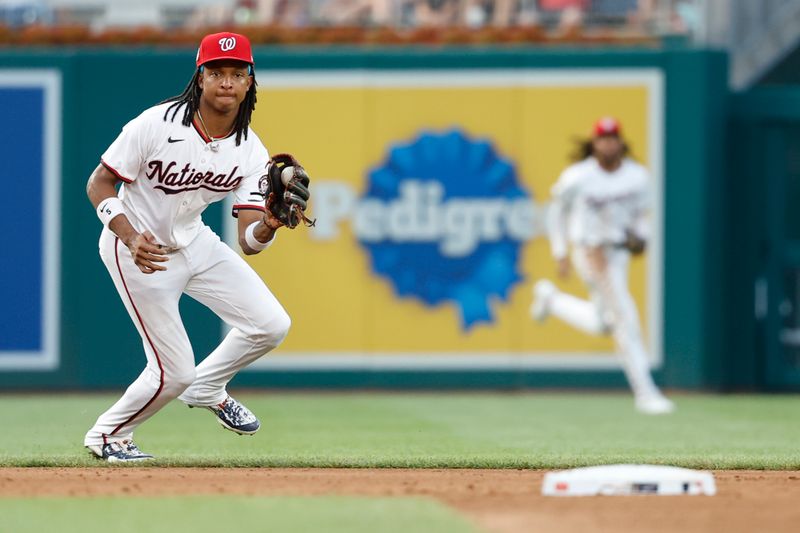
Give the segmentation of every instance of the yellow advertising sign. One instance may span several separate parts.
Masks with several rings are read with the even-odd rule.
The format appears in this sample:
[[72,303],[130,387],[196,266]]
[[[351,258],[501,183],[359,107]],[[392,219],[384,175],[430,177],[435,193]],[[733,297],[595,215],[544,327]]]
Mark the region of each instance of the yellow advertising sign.
[[587,138],[594,120],[604,115],[618,117],[634,157],[651,169],[655,195],[652,238],[647,256],[632,262],[630,284],[647,332],[654,362],[660,362],[662,77],[655,69],[613,71],[580,70],[386,71],[273,71],[259,75],[258,107],[251,124],[271,153],[290,152],[303,163],[312,179],[311,215],[317,217],[317,227],[280,231],[275,246],[249,260],[293,318],[291,333],[275,354],[264,360],[265,368],[280,360],[289,365],[307,360],[327,367],[343,360],[374,367],[402,361],[413,367],[435,361],[445,366],[593,367],[611,365],[612,341],[579,333],[554,319],[540,325],[530,318],[531,288],[534,281],[547,277],[575,296],[587,297],[586,288],[578,277],[558,280],[543,222],[551,187],[567,164],[578,140]]

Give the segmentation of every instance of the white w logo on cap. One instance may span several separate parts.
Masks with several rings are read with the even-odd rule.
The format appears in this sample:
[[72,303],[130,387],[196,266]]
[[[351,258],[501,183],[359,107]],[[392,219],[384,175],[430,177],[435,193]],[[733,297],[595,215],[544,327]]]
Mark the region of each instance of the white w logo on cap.
[[233,37],[225,37],[219,40],[220,49],[225,52],[232,50],[236,47],[236,39]]

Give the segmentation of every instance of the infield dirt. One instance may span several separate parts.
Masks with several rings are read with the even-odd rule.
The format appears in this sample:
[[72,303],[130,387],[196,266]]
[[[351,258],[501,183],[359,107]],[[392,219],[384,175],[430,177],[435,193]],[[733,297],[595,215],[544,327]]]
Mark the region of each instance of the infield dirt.
[[797,531],[800,523],[800,472],[774,471],[715,471],[718,491],[717,496],[653,496],[566,498],[543,497],[540,492],[544,471],[504,470],[312,469],[146,468],[118,468],[0,468],[0,497],[21,497],[60,496],[75,497],[123,495],[131,496],[202,495],[208,494],[305,496],[314,495],[347,495],[393,497],[416,496],[436,499],[461,513],[483,530],[508,533],[529,532],[583,533],[597,531],[664,533],[669,532],[784,532]]

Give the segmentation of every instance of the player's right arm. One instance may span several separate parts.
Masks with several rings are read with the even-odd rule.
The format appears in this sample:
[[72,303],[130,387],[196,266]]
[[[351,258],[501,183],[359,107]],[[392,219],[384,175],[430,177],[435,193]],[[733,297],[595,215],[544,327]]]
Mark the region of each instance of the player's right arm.
[[[112,218],[108,223],[108,227],[129,249],[136,265],[143,273],[150,274],[160,270],[166,270],[165,266],[157,264],[168,260],[155,240],[154,236],[148,231],[141,234],[136,231],[125,214],[121,212]],[[87,183],[87,194],[96,211],[100,212],[100,207],[110,200],[118,198],[116,186],[120,180],[101,163],[91,175]]]
[[551,252],[557,263],[559,277],[567,277],[570,272],[570,264],[568,254],[567,217],[572,197],[575,191],[576,181],[572,167],[568,167],[561,175],[551,190],[551,203],[548,211],[547,220],[548,234],[551,246]]

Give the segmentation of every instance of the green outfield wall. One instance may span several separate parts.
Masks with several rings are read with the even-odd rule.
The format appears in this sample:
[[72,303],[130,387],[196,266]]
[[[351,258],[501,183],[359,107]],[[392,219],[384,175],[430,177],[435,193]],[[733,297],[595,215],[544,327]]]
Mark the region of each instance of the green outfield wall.
[[[257,48],[255,58],[259,74],[267,79],[271,71],[394,73],[425,71],[442,74],[454,71],[538,72],[655,72],[663,82],[658,112],[662,119],[663,253],[660,314],[663,362],[655,376],[667,387],[694,389],[721,389],[730,385],[763,386],[762,380],[743,378],[757,362],[740,352],[735,361],[729,335],[732,276],[727,273],[726,258],[734,244],[726,227],[727,197],[717,193],[729,186],[726,151],[730,102],[727,87],[727,56],[715,51],[627,49],[568,50],[535,48],[427,49],[297,48]],[[45,253],[45,261],[56,265],[59,276],[57,361],[53,368],[30,369],[0,368],[0,387],[5,390],[40,388],[97,389],[125,387],[144,366],[141,343],[98,256],[97,241],[100,225],[86,198],[85,183],[103,151],[127,121],[150,105],[181,91],[192,74],[194,49],[67,49],[59,50],[0,50],[0,85],[9,72],[39,71],[56,72],[60,75],[60,236],[60,252]],[[293,369],[241,373],[235,383],[242,386],[348,388],[363,387],[432,389],[554,387],[622,387],[625,382],[620,370],[527,368],[523,366],[511,368],[394,368]],[[182,303],[182,311],[197,357],[209,352],[220,340],[220,324],[210,312],[188,299]],[[207,224],[222,232],[224,213],[221,205],[212,205],[203,216]],[[22,201],[12,195],[2,195],[3,210]],[[15,321],[14,306],[7,303],[4,320]]]
[[[764,85],[734,96],[731,103],[729,166],[729,184],[722,193],[727,197],[725,218],[729,233],[728,310],[729,351],[725,369],[730,385],[741,387],[760,385],[772,390],[797,390],[800,385],[800,341],[795,334],[800,323],[798,280],[800,276],[800,202],[800,89],[795,85]],[[781,70],[770,79],[777,82]]]

